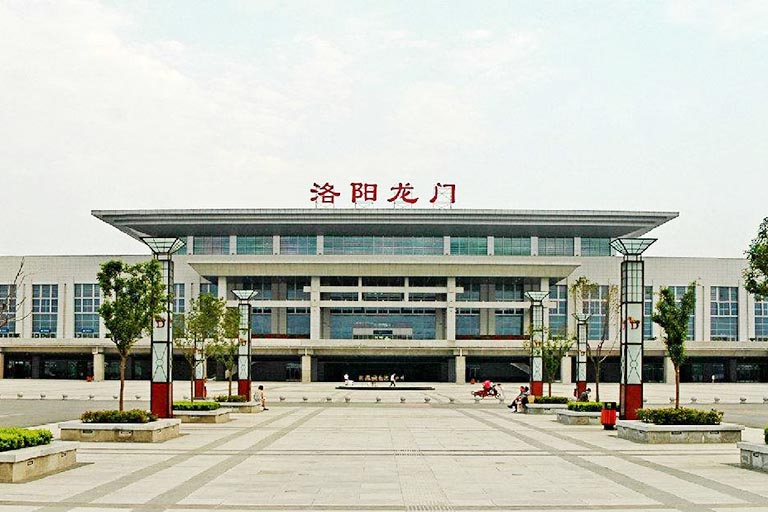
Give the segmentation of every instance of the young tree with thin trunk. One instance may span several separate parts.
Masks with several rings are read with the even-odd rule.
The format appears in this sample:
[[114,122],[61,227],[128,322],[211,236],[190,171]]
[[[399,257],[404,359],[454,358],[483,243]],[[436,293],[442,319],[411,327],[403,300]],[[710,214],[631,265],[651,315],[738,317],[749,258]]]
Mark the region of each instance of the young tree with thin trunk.
[[561,366],[563,357],[567,355],[574,344],[571,340],[561,337],[549,337],[541,345],[542,362],[544,373],[544,377],[548,385],[548,396],[552,396],[552,384]]
[[22,257],[19,262],[19,267],[12,282],[3,290],[3,294],[0,298],[0,331],[5,330],[12,323],[19,322],[31,314],[31,310],[25,313],[24,308],[25,297],[18,299],[17,292],[22,286],[26,277],[24,270],[24,258]]
[[762,297],[768,297],[768,216],[762,222],[759,228],[757,237],[753,239],[746,253],[748,262],[748,266],[744,271],[745,285],[745,289],[749,292]]
[[126,362],[135,343],[142,337],[151,333],[152,323],[155,317],[163,312],[166,304],[166,295],[162,278],[161,265],[155,260],[131,265],[118,260],[111,260],[101,265],[101,269],[97,277],[102,293],[102,302],[98,311],[101,316],[120,357],[120,377],[119,410],[123,411],[124,399],[125,375]]
[[213,358],[218,361],[224,366],[228,380],[228,397],[232,397],[232,388],[239,350],[239,333],[240,313],[239,308],[235,307],[226,309],[223,320],[223,336],[210,345],[210,353]]
[[[602,333],[598,340],[587,340],[587,357],[592,363],[595,373],[595,401],[600,401],[600,382],[602,365],[607,358],[614,352],[619,341],[620,331],[618,327],[621,309],[619,298],[618,285],[609,285],[604,300],[605,302],[598,311],[590,311],[586,301],[591,298],[597,296],[599,292],[599,285],[582,276],[571,284],[570,290],[575,302],[576,310],[584,313],[597,314],[602,314],[601,329]],[[616,326],[613,339],[610,335],[612,325]]]
[[195,396],[194,383],[197,368],[203,364],[205,356],[209,352],[208,348],[210,344],[221,338],[222,321],[226,307],[225,300],[209,294],[203,294],[198,298],[192,300],[190,309],[185,318],[185,338],[175,339],[174,343],[182,352],[190,368],[190,400],[194,401]]
[[688,334],[689,318],[695,307],[695,283],[690,283],[680,302],[676,299],[673,289],[666,287],[660,288],[659,299],[656,305],[656,310],[652,316],[652,320],[664,330],[663,340],[667,349],[668,355],[673,364],[675,373],[675,408],[679,408],[679,396],[680,368],[686,359],[685,344]]

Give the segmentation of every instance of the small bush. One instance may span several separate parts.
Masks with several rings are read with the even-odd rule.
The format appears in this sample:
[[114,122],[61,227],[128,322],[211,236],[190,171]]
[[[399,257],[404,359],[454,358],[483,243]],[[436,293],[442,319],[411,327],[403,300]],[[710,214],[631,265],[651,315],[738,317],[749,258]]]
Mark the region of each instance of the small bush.
[[567,404],[570,399],[566,397],[558,396],[536,396],[533,403],[546,404]]
[[5,428],[0,428],[0,452],[48,444],[52,441],[52,434],[50,430],[44,429]]
[[138,409],[126,410],[128,411],[110,410],[86,411],[82,414],[80,419],[85,423],[146,423],[158,420],[157,416],[148,411]]
[[768,426],[766,426],[764,430],[764,438],[765,444],[768,444]]
[[638,418],[645,423],[651,423],[659,425],[717,425],[722,421],[723,413],[713,409],[709,411],[702,411],[690,408],[663,408],[659,409],[641,409],[637,411]]
[[180,411],[209,411],[214,410],[220,408],[220,404],[218,402],[202,401],[198,402],[184,401],[177,402],[173,402],[173,409]]
[[213,398],[214,401],[219,402],[241,403],[249,401],[247,395],[233,395],[229,396],[225,395],[218,395]]
[[603,402],[568,402],[568,410],[579,412],[598,412],[602,411],[603,406]]

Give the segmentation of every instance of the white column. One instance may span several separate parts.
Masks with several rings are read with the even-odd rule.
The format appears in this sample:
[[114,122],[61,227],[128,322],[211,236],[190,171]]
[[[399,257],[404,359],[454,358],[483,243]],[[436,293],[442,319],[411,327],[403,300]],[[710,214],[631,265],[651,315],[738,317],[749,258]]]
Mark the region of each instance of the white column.
[[702,306],[696,308],[700,314],[695,317],[695,326],[696,336],[693,338],[698,341],[704,340],[709,341],[711,340],[711,316],[710,312],[711,290],[709,286],[696,286],[696,303]]
[[101,349],[92,349],[93,361],[93,380],[98,382],[103,381],[105,376],[104,372],[105,364],[105,356]]
[[218,295],[217,293],[218,298],[222,298],[226,301],[228,299],[227,292],[227,276],[219,276],[217,281]]
[[59,318],[61,322],[59,330],[61,337],[68,338],[75,338],[74,317],[75,317],[74,304],[74,279],[68,279],[58,286],[60,286],[60,299]]
[[456,277],[447,277],[447,293],[446,324],[446,339],[449,341],[456,341]]
[[273,255],[279,255],[280,253],[280,235],[273,235]]
[[492,256],[495,254],[495,237],[493,236],[488,236],[487,239],[487,255]]
[[1,381],[4,377],[5,356],[4,352],[0,348],[0,379]]
[[749,340],[756,337],[755,324],[755,296],[749,293],[744,289],[740,287],[740,297],[742,293],[746,296],[746,319],[747,317],[746,326],[746,336],[740,336],[742,339]]
[[32,338],[32,327],[33,321],[32,306],[33,302],[32,293],[32,283],[25,283],[17,290],[17,304],[22,303],[22,308],[17,311],[17,316],[22,318],[21,322],[17,322],[17,326],[16,330],[20,333],[20,337],[25,338]]
[[312,358],[310,354],[305,354],[301,356],[301,383],[310,383],[311,381]]
[[186,243],[187,255],[193,255],[194,253],[194,236],[189,235],[191,236],[187,236]]
[[455,383],[460,384],[464,384],[466,381],[466,357],[462,355],[456,355],[455,358]]
[[538,242],[540,238],[536,236],[532,236],[531,239],[531,255],[534,256],[538,256],[539,252],[539,250],[538,252],[539,246]]
[[320,296],[320,277],[318,276],[311,277],[310,292],[310,339],[315,342],[321,338],[321,319]]
[[[750,306],[752,297],[742,286],[738,286],[738,341],[747,341],[752,337],[754,337],[754,331],[749,327],[754,326],[754,304],[750,309]],[[749,320],[751,316],[752,321]]]
[[572,360],[571,356],[563,356],[561,363],[561,382],[564,384],[571,384],[572,380]]
[[664,382],[668,384],[674,384],[675,380],[675,371],[673,363],[671,358],[665,355],[664,358]]
[[323,255],[324,253],[324,235],[317,235],[316,240],[316,254],[319,255]]
[[229,255],[233,255],[237,254],[237,236],[235,235],[230,235],[229,238]]
[[574,237],[574,256],[581,256],[581,237]]

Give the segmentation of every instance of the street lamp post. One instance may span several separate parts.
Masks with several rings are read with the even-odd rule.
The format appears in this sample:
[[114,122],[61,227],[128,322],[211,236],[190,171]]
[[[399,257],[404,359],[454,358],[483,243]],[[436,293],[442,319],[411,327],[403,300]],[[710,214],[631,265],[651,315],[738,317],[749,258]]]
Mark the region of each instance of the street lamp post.
[[163,311],[155,317],[151,337],[151,375],[150,406],[151,412],[161,418],[172,418],[173,396],[173,376],[172,372],[173,354],[173,333],[172,328],[173,310],[174,274],[172,256],[186,244],[181,239],[174,237],[163,238],[157,237],[147,237],[141,239],[152,251],[155,259],[160,262],[162,269],[162,276],[165,289],[166,298]]
[[621,284],[620,288],[621,310],[621,364],[620,387],[620,418],[630,420],[638,419],[636,411],[643,407],[643,341],[644,263],[641,255],[657,239],[631,238],[622,238],[611,241],[611,247],[624,256],[621,266]]
[[233,290],[233,294],[238,298],[239,302],[238,306],[240,314],[239,335],[238,366],[238,394],[246,396],[248,401],[251,399],[251,384],[252,380],[251,369],[251,309],[250,300],[256,296],[257,292],[253,290]]
[[577,372],[576,379],[576,395],[577,397],[587,389],[587,351],[588,329],[588,321],[591,315],[583,313],[577,313],[573,315],[577,321],[577,351],[576,368]]
[[531,301],[530,315],[531,313],[531,337],[530,341],[531,345],[530,374],[530,394],[537,396],[543,396],[543,372],[542,345],[544,341],[546,328],[543,302],[550,293],[547,291],[528,291],[525,296]]

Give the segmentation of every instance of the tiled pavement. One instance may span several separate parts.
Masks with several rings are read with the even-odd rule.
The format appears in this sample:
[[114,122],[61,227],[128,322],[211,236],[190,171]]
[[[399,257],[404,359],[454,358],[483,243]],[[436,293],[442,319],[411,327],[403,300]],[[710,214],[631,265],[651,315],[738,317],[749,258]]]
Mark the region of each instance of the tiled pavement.
[[[735,445],[640,445],[622,440],[598,426],[562,426],[550,416],[516,416],[500,405],[463,403],[428,404],[414,399],[402,404],[389,401],[367,406],[324,404],[318,399],[304,403],[286,402],[262,414],[236,415],[231,423],[216,425],[183,425],[183,437],[159,445],[81,443],[77,469],[23,484],[0,484],[0,512],[57,511],[199,511],[203,510],[250,511],[278,510],[353,511],[361,510],[396,511],[570,510],[687,511],[768,511],[768,474],[740,469]],[[760,438],[758,429],[749,429],[746,437]]]

